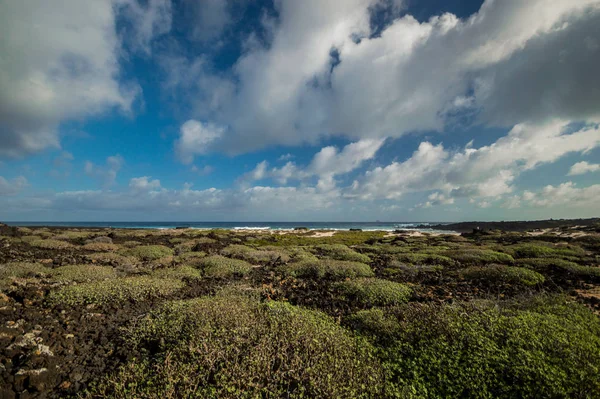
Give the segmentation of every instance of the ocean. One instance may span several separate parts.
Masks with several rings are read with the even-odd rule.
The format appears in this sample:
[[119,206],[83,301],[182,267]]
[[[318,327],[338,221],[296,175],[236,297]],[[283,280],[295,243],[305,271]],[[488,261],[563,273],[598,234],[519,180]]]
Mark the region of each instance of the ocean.
[[439,232],[441,231],[426,227],[417,228],[417,226],[433,226],[441,223],[423,222],[362,222],[110,222],[4,222],[9,225],[33,227],[39,226],[85,228],[108,228],[165,229],[181,227],[203,229],[235,229],[239,230],[250,229],[275,230],[292,230],[298,227],[305,227],[311,230],[338,230],[361,229],[365,231],[373,231],[377,230],[390,231],[399,229],[404,230],[411,230],[427,232]]

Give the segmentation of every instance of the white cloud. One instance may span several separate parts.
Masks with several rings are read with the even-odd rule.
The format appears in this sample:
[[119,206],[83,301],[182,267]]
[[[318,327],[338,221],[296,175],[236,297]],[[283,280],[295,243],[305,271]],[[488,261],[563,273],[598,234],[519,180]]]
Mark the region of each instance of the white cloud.
[[324,147],[314,155],[309,165],[305,167],[299,167],[293,162],[288,162],[282,167],[275,167],[269,170],[267,161],[263,161],[258,164],[254,170],[242,176],[241,180],[246,182],[262,180],[268,178],[272,178],[281,184],[285,184],[290,180],[302,180],[315,176],[319,177],[321,187],[335,185],[334,177],[348,173],[358,168],[366,161],[372,159],[383,144],[384,140],[371,140],[367,139],[346,145],[341,151],[336,146],[330,146]]
[[188,164],[192,163],[195,155],[204,154],[212,143],[223,135],[224,128],[211,124],[204,124],[195,120],[189,120],[180,127],[180,136],[176,143],[176,151],[181,162]]
[[117,6],[122,8],[121,10],[128,19],[130,24],[123,34],[126,40],[130,42],[133,48],[149,55],[151,52],[151,43],[153,39],[170,31],[172,21],[171,0],[148,0],[144,1],[136,0],[114,0]]
[[8,180],[2,176],[0,176],[0,195],[2,196],[9,195],[13,195],[18,193],[24,188],[28,186],[27,178],[20,176],[10,180]]
[[575,164],[571,167],[569,172],[568,175],[570,176],[586,174],[587,173],[600,171],[600,164],[591,164],[585,161],[583,161]]
[[523,171],[533,169],[542,164],[551,163],[570,153],[584,153],[600,146],[600,131],[598,126],[586,126],[574,132],[570,132],[570,125],[561,121],[554,121],[541,125],[517,125],[508,134],[490,145],[474,148],[470,145],[460,151],[450,152],[445,149],[442,144],[436,146],[424,141],[410,158],[402,162],[395,162],[385,167],[379,167],[367,172],[362,178],[358,179],[349,191],[349,195],[367,199],[385,198],[390,199],[398,198],[406,193],[433,190],[441,190],[454,197],[483,197],[494,198],[513,192],[512,182]]
[[[461,20],[448,13],[422,23],[409,16],[397,19],[378,36],[370,38],[369,9],[377,2],[366,0],[303,1],[283,0],[276,3],[279,19],[266,25],[270,40],[264,45],[253,41],[234,67],[232,78],[214,75],[203,69],[198,78],[197,112],[200,118],[231,127],[213,147],[226,152],[244,152],[275,144],[292,145],[317,142],[324,136],[339,134],[354,140],[400,136],[411,131],[440,130],[467,114],[477,123],[510,127],[520,124],[545,124],[554,118],[570,121],[600,121],[600,87],[594,71],[600,59],[600,51],[590,43],[600,42],[600,2],[596,0],[572,0],[486,1],[478,13],[467,20]],[[339,64],[333,68],[332,48],[339,54]]]
[[84,170],[85,174],[99,180],[105,188],[107,188],[114,184],[118,173],[125,162],[123,157],[118,154],[116,155],[107,157],[105,166],[98,166],[90,161],[86,161],[84,165]]
[[126,113],[131,112],[132,104],[141,91],[135,82],[121,80],[120,56],[124,55],[121,38],[116,31],[117,14],[122,10],[134,29],[128,36],[146,48],[154,34],[164,32],[164,20],[168,19],[167,0],[151,0],[146,7],[141,7],[135,0],[113,0],[87,2],[76,0],[62,0],[58,3],[41,0],[24,0],[3,2],[0,21],[0,104],[0,157],[18,157],[40,151],[50,147],[60,148],[59,126],[62,122],[75,119],[83,119],[117,108]]
[[538,207],[553,207],[582,208],[590,207],[597,211],[598,199],[600,196],[600,184],[597,184],[582,188],[577,188],[573,182],[566,182],[557,186],[549,185],[543,188],[540,192],[536,193],[527,192],[526,201],[531,205]]
[[142,176],[144,177],[132,178],[129,183],[129,188],[136,192],[146,192],[161,189],[161,182],[157,179],[153,180],[148,176]]

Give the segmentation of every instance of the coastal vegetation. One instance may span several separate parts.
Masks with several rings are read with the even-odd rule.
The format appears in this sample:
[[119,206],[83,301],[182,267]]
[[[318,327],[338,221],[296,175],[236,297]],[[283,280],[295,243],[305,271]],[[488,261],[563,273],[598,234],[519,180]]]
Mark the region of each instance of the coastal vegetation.
[[354,231],[326,232],[299,230],[283,234],[258,231],[149,230],[20,228],[0,237],[0,370],[0,397],[97,398],[310,398],[509,398],[520,397],[595,398],[600,390],[600,237],[594,230],[568,237],[551,231],[539,236],[522,232],[493,231],[440,235]]

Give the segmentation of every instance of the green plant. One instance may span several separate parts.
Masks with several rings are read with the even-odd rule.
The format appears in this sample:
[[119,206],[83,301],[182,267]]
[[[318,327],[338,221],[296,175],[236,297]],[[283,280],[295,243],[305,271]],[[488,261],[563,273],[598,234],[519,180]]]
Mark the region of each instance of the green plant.
[[412,293],[412,289],[406,285],[386,280],[374,278],[359,278],[357,279],[340,282],[335,284],[334,288],[351,300],[367,306],[377,306],[394,305],[406,302],[409,300]]
[[64,249],[73,248],[73,244],[63,241],[52,239],[44,239],[42,240],[34,240],[29,242],[29,245],[39,248],[46,249]]
[[514,263],[514,259],[511,255],[490,250],[478,249],[462,249],[458,250],[447,251],[443,254],[464,265],[481,265],[493,263],[504,264],[510,264]]
[[413,253],[399,253],[394,255],[394,258],[398,261],[403,263],[416,264],[441,265],[444,266],[451,266],[455,264],[454,260],[446,256],[438,255],[434,254],[420,253],[417,252]]
[[142,260],[147,261],[155,260],[169,256],[173,256],[173,250],[165,246],[159,245],[148,245],[144,246],[139,246],[129,249],[126,253],[127,255],[134,256]]
[[356,252],[345,245],[341,244],[322,244],[320,245],[316,245],[312,251],[324,257],[337,260],[347,261],[351,261],[365,263],[369,263],[371,259],[367,255]]
[[51,273],[53,281],[64,283],[95,281],[99,281],[107,279],[116,278],[117,274],[113,268],[105,266],[85,265],[68,265],[53,269]]
[[48,297],[48,303],[52,305],[75,306],[94,304],[102,305],[112,303],[117,303],[125,301],[136,302],[167,296],[173,294],[185,285],[179,280],[164,279],[160,279],[143,276],[141,277],[130,277],[93,282],[67,286],[59,289],[50,293]]
[[560,271],[564,271],[578,276],[587,277],[600,277],[600,267],[596,266],[583,266],[573,262],[561,259],[537,258],[526,258],[522,259],[518,259],[516,263],[528,267],[538,270],[545,270],[552,269]]
[[81,248],[89,251],[104,252],[116,251],[120,249],[120,246],[115,244],[109,243],[96,242],[92,242],[84,245]]
[[363,263],[325,259],[314,261],[306,261],[294,262],[284,266],[280,267],[280,271],[286,274],[296,277],[321,278],[339,279],[361,277],[370,277],[374,275],[372,269],[367,265]]
[[285,303],[271,302],[265,304],[247,296],[227,294],[184,301],[169,302],[126,329],[126,338],[132,347],[138,349],[151,348],[156,355],[142,360],[135,359],[103,380],[89,396],[123,398],[187,397],[210,398],[248,398],[269,397],[304,398],[315,397],[338,398],[369,398],[379,395],[382,385],[382,372],[369,343],[351,335],[327,316],[320,312],[298,308]]
[[151,276],[157,278],[165,279],[188,280],[199,280],[202,278],[202,274],[199,270],[194,268],[190,266],[180,266],[173,268],[168,268],[158,269],[152,272]]
[[229,258],[219,255],[215,255],[213,256],[205,257],[198,262],[203,271],[205,276],[212,277],[217,277],[224,278],[234,276],[242,276],[247,274],[252,270],[252,266],[247,262],[242,260]]
[[348,319],[348,323],[381,345],[380,356],[388,374],[387,397],[445,397],[498,398],[531,397],[562,397],[593,398],[600,390],[600,320],[586,308],[563,297],[542,296],[505,302],[479,301],[449,305],[423,304],[409,304],[384,312],[378,309],[363,311]]
[[285,263],[290,260],[290,256],[279,248],[266,250],[266,249],[257,250],[243,245],[231,245],[220,251],[220,254],[229,257],[244,260],[253,263],[258,263],[279,261]]
[[506,248],[516,258],[554,258],[570,256],[577,257],[585,255],[585,251],[581,248],[576,246],[570,246],[566,247],[554,246],[548,243],[538,243],[536,244],[528,243],[519,244]]
[[544,283],[545,279],[543,275],[527,268],[498,265],[487,265],[489,266],[477,267],[472,267],[462,270],[461,273],[464,278],[468,280],[476,280],[483,281],[489,284],[503,283],[524,285],[527,286],[533,286]]
[[0,264],[0,279],[13,278],[29,277],[44,276],[48,274],[53,270],[39,263],[19,262],[14,262],[10,263]]

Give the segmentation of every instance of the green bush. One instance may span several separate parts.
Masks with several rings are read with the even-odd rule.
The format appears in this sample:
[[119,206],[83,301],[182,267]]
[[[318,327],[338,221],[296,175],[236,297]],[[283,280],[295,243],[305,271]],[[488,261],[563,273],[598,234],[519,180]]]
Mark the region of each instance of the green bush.
[[91,261],[97,262],[101,264],[120,265],[134,264],[138,262],[137,258],[129,256],[125,256],[112,252],[107,252],[105,253],[94,253],[86,255],[86,259],[88,259]]
[[537,258],[525,258],[523,259],[517,259],[517,264],[520,264],[526,267],[533,268],[537,270],[546,270],[551,269],[568,272],[575,275],[585,277],[600,277],[600,267],[594,266],[583,266],[573,262],[561,259]]
[[413,276],[427,274],[431,274],[438,273],[444,270],[444,267],[440,265],[419,265],[405,264],[400,262],[393,260],[387,264],[384,273],[388,275],[400,275]]
[[265,249],[258,250],[242,245],[231,245],[220,251],[221,255],[233,258],[244,260],[255,264],[259,263],[279,261],[285,263],[290,260],[290,256],[285,252],[278,248],[278,249],[265,250]]
[[76,282],[99,281],[107,279],[116,278],[117,274],[113,268],[105,266],[85,265],[70,265],[64,266],[52,270],[52,280],[57,282],[66,283]]
[[349,320],[351,325],[381,344],[380,356],[388,373],[387,397],[436,397],[503,398],[529,397],[594,398],[600,390],[600,319],[583,306],[573,303],[564,297],[543,297],[513,303],[487,302],[456,303],[452,305],[420,304],[404,305],[386,314],[377,309],[360,312]]
[[531,286],[542,284],[545,280],[544,276],[532,270],[525,268],[500,265],[487,265],[489,266],[477,267],[472,267],[462,270],[461,273],[464,278],[468,280],[476,280],[483,281],[489,284],[504,283]]
[[52,239],[44,239],[42,240],[34,240],[29,242],[29,245],[39,248],[46,249],[63,249],[74,248],[73,244],[63,241]]
[[337,260],[347,261],[351,261],[365,263],[369,263],[370,259],[367,255],[358,253],[351,249],[345,245],[341,244],[322,244],[314,247],[313,252],[314,252],[324,257]]
[[296,277],[321,278],[339,279],[361,277],[372,277],[374,274],[371,268],[367,265],[363,263],[325,259],[314,261],[303,261],[291,263],[280,268],[283,273]]
[[177,397],[220,398],[318,398],[371,398],[379,395],[382,385],[382,374],[380,365],[374,357],[374,349],[368,342],[354,337],[335,323],[333,319],[317,311],[308,310],[277,302],[261,303],[251,298],[240,296],[224,295],[168,303],[127,329],[126,337],[131,346],[139,350],[150,348],[157,355],[139,360],[134,360],[103,380],[91,393],[89,397],[136,398]]
[[21,237],[22,242],[29,244],[33,241],[38,241],[42,240],[42,238],[41,236],[37,236],[31,235],[33,236],[25,236]]
[[39,263],[19,262],[12,262],[10,263],[0,264],[0,279],[12,278],[35,277],[48,275],[53,270]]
[[94,304],[101,305],[126,301],[135,302],[147,300],[171,295],[184,286],[180,280],[160,279],[143,276],[141,277],[130,277],[117,279],[113,279],[68,286],[62,288],[49,294],[48,299],[49,304],[56,305],[77,306],[81,305]]
[[493,263],[504,264],[510,264],[514,263],[514,259],[511,255],[490,250],[476,249],[462,249],[458,250],[448,251],[443,254],[464,265],[481,265]]
[[120,249],[120,246],[115,244],[98,242],[94,242],[83,245],[82,248],[83,249],[90,251],[103,252],[107,252],[116,251]]
[[410,299],[412,292],[411,288],[403,284],[381,279],[373,278],[360,278],[337,283],[333,287],[351,300],[367,306],[377,306],[394,305],[406,302]]
[[446,256],[438,255],[434,254],[420,253],[402,253],[394,255],[394,258],[398,261],[403,263],[416,264],[441,265],[446,266],[451,266],[455,264],[454,260]]
[[233,259],[218,255],[206,257],[198,262],[203,271],[205,276],[212,277],[217,277],[224,278],[232,276],[243,276],[248,274],[252,269],[252,265],[245,261],[237,259]]
[[169,256],[173,256],[173,250],[165,246],[159,245],[148,245],[144,246],[139,246],[132,248],[127,251],[127,255],[134,256],[142,260],[147,261],[155,260]]
[[165,268],[156,270],[152,272],[152,277],[164,279],[189,280],[200,280],[202,277],[202,273],[198,270],[190,266],[181,266],[173,268]]
[[569,257],[577,257],[585,255],[585,251],[581,248],[576,246],[562,247],[546,243],[533,244],[527,243],[525,244],[518,244],[507,248],[507,250],[511,252],[515,258],[544,258]]

